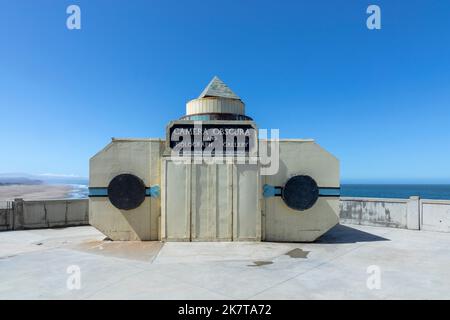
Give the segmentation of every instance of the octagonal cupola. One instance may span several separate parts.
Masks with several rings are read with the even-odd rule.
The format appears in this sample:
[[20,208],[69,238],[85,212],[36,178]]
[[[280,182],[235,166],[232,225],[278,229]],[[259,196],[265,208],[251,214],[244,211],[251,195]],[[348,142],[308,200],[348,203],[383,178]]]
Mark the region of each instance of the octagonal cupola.
[[198,120],[202,121],[215,120],[252,120],[251,118],[245,115],[245,105],[239,96],[238,96],[221,80],[216,75],[210,82],[197,99],[193,99],[186,104],[186,115],[180,119],[187,120]]

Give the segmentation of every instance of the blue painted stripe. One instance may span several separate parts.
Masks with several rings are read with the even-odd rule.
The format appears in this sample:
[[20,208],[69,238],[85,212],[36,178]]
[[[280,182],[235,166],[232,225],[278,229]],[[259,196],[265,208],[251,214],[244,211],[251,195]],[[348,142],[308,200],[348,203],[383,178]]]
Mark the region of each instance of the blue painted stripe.
[[281,189],[282,188],[273,186],[266,184],[263,187],[263,195],[265,198],[272,197],[276,196],[281,195]]
[[319,188],[319,196],[331,196],[336,197],[340,196],[340,188],[335,188],[325,187],[321,187],[323,188]]
[[[272,186],[267,184],[263,186],[263,194],[264,198],[274,197],[276,196],[280,196],[282,191],[282,187],[278,186]],[[340,195],[340,188],[338,187],[319,187],[319,196],[324,197],[339,197]]]
[[107,188],[99,188],[95,187],[97,188],[89,188],[89,197],[106,197],[108,194]]
[[[107,188],[99,187],[90,187],[88,196],[91,197],[107,197],[108,195],[108,190]],[[146,196],[153,197],[159,197],[160,195],[160,189],[159,185],[155,185],[148,188],[146,188]]]
[[159,185],[155,185],[148,188],[146,190],[146,196],[155,197],[159,197],[160,195],[160,187]]

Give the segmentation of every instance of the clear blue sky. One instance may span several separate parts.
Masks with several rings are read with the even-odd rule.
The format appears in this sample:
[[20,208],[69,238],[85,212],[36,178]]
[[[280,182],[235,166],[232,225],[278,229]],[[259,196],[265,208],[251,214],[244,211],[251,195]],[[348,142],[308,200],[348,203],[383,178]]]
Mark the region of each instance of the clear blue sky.
[[[196,97],[214,75],[218,75],[245,101],[247,110],[261,128],[278,128],[284,138],[313,138],[341,160],[343,180],[398,181],[412,180],[450,182],[450,0],[424,1],[355,1],[343,0],[317,1],[212,0],[108,1],[0,0],[0,172],[55,173],[88,176],[88,159],[106,145],[112,137],[163,137],[166,123],[183,115],[186,101]],[[382,11],[382,30],[372,32],[366,28],[366,9],[369,4],[378,4]],[[80,5],[82,12],[82,30],[69,31],[66,27],[66,7],[71,4]]]

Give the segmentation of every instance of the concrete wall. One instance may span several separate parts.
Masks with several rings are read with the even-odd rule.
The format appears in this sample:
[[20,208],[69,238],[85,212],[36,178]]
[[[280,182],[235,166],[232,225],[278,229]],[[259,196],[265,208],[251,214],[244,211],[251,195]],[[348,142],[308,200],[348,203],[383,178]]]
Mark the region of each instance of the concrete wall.
[[[264,220],[263,239],[269,241],[295,242],[300,241],[309,242],[313,241],[339,223],[339,198],[322,196],[317,201],[312,208],[301,212],[290,208],[285,204],[281,197],[274,197],[264,198],[262,203]],[[339,160],[321,147],[312,140],[279,140],[279,169],[275,175],[262,176],[263,184],[274,186],[284,186],[288,179],[296,175],[309,175],[322,187],[339,187]],[[270,142],[267,147],[271,155],[271,147]]]
[[407,199],[362,198],[341,198],[340,205],[340,219],[341,223],[400,228],[415,230],[420,230],[446,232],[450,232],[450,200],[437,200],[419,199],[419,197],[411,197]]
[[340,207],[340,222],[345,223],[376,226],[394,227],[397,228],[407,228],[407,206],[408,200],[404,199],[392,199],[370,198],[341,198]]
[[0,203],[0,231],[9,230],[10,223],[11,221],[13,201],[3,201],[1,202]]
[[88,199],[48,200],[26,201],[17,198],[14,202],[13,209],[0,208],[0,230],[10,230],[31,229],[87,225],[89,224],[88,209]]
[[421,229],[424,230],[431,231],[450,232],[450,201],[440,200],[431,200],[421,199],[419,202],[420,217],[421,223]]
[[[161,150],[164,146],[164,142],[159,139],[113,139],[111,143],[90,159],[90,168],[89,187],[107,188],[110,182],[115,176],[125,173],[133,174],[142,179],[146,187],[161,185],[160,162]],[[112,205],[107,196],[103,197],[90,197],[89,202],[89,209],[90,213],[89,220],[90,224],[113,240],[158,240],[160,227],[160,198],[146,197],[143,203],[138,208],[130,210],[121,210]]]

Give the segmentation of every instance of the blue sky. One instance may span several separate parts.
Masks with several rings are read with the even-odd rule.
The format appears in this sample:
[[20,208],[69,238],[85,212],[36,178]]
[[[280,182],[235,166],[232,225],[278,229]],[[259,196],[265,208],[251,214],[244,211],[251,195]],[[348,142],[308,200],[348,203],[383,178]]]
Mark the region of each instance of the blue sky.
[[[186,101],[196,97],[215,74],[225,81],[246,103],[247,114],[253,117],[260,128],[279,128],[283,138],[313,138],[341,160],[341,174],[344,181],[391,181],[450,182],[450,2],[446,0],[434,1],[355,1],[344,0],[316,1],[212,0],[108,1],[0,0],[0,172],[54,173],[88,176],[88,159],[106,145],[112,137],[163,137],[166,123],[184,114]],[[382,30],[371,31],[366,28],[366,9],[369,4],[378,4],[382,11]],[[80,5],[82,13],[82,30],[66,29],[66,7],[71,4]]]

